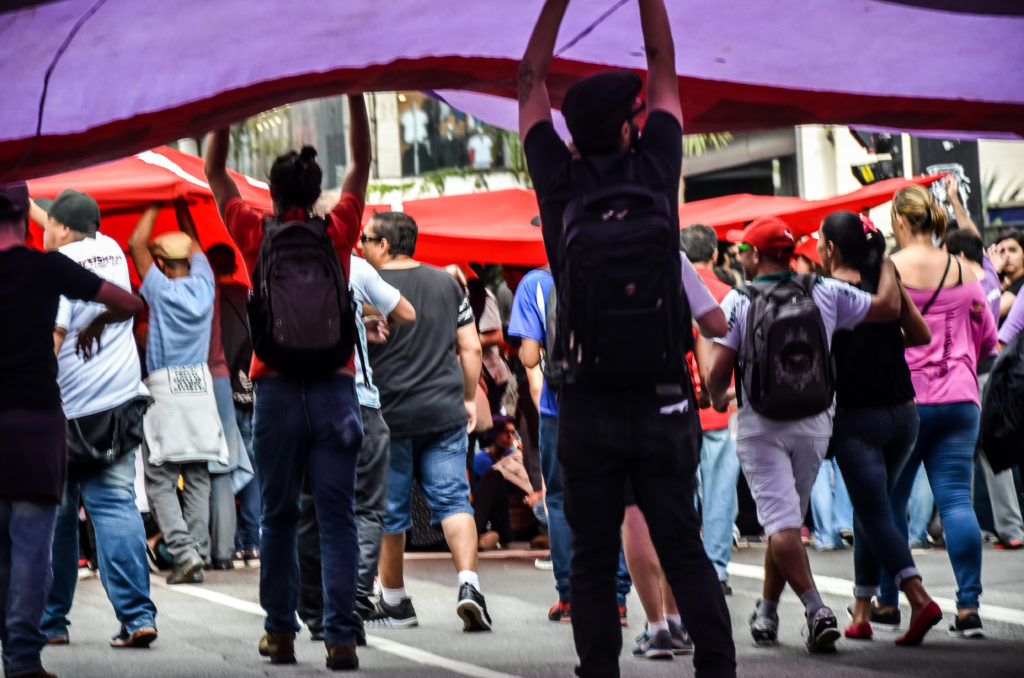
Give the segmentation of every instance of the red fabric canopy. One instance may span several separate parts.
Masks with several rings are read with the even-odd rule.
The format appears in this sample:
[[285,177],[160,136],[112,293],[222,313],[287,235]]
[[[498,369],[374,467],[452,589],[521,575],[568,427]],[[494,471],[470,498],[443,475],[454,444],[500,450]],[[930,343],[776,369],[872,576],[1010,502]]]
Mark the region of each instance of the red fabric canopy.
[[[204,249],[216,243],[234,245],[216,210],[211,190],[206,182],[202,159],[167,147],[160,147],[130,157],[84,169],[28,181],[29,191],[32,198],[55,198],[63,189],[73,189],[89,194],[98,202],[101,210],[101,232],[115,239],[126,249],[127,240],[144,209],[154,202],[165,203],[156,223],[154,233],[177,230],[176,218],[170,200],[186,197]],[[231,172],[243,199],[249,205],[269,212],[272,208],[269,190],[266,184],[235,172]],[[238,256],[239,269],[236,278],[240,283],[249,284],[242,259]],[[35,246],[42,246],[42,231],[33,223],[31,236]],[[130,266],[133,284],[139,285],[134,269]]]
[[[155,233],[177,229],[171,199],[186,196],[204,248],[219,242],[234,246],[216,210],[200,158],[162,147],[109,163],[30,181],[28,186],[32,197],[53,198],[67,187],[90,194],[99,203],[102,216],[101,231],[124,245],[144,207],[154,202],[167,202],[157,221]],[[508,189],[488,192],[408,200],[400,208],[416,220],[419,231],[416,258],[437,265],[466,262],[495,263],[536,267],[546,263],[535,193],[530,189]],[[733,195],[685,204],[680,207],[680,223],[684,226],[700,222],[714,227],[722,239],[728,230],[741,228],[749,221],[760,216],[776,216],[786,221],[798,238],[817,230],[822,219],[831,212],[844,209],[857,212],[887,202],[897,190],[914,183],[928,185],[939,176],[881,181],[853,192],[824,200],[810,201],[792,197]],[[232,171],[244,201],[252,207],[268,212],[273,209],[267,185]],[[389,211],[392,206],[366,205],[364,223],[376,212]],[[249,284],[239,256],[238,281]],[[37,245],[43,243],[41,230],[33,226],[33,239]]]

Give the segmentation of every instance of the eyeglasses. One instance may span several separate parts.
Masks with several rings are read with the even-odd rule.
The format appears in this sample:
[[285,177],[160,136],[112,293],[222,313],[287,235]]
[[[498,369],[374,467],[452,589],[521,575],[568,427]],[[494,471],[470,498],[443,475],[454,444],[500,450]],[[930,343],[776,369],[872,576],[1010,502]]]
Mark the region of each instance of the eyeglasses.
[[737,251],[740,252],[750,251],[754,249],[753,246],[746,243],[739,243],[737,246]]
[[385,238],[381,236],[367,236],[365,233],[360,235],[360,241],[363,245],[368,242],[379,242]]

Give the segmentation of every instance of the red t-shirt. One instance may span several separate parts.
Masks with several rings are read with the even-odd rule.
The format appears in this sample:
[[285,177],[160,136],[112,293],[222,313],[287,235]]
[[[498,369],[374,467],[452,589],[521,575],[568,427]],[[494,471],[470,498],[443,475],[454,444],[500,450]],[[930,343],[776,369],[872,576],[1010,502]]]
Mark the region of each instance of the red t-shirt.
[[[719,280],[711,269],[701,267],[694,267],[698,274],[719,305],[724,298],[733,288]],[[705,409],[700,409],[699,414],[702,430],[707,431],[723,429],[729,425],[729,412],[719,412],[710,407]],[[696,390],[700,388],[700,378],[696,368],[695,359],[691,364],[691,372]]]
[[[350,192],[343,192],[339,201],[327,217],[328,231],[348,281],[351,253],[361,231],[361,221],[364,204],[362,199]],[[260,246],[264,235],[262,227],[264,214],[247,206],[240,198],[236,197],[228,201],[224,209],[225,225],[241,253],[246,266],[250,272],[255,270]],[[250,378],[272,375],[274,371],[268,367],[254,354],[250,371]],[[308,217],[301,209],[281,215],[284,220],[303,220]],[[354,358],[350,359],[345,371],[354,374]]]

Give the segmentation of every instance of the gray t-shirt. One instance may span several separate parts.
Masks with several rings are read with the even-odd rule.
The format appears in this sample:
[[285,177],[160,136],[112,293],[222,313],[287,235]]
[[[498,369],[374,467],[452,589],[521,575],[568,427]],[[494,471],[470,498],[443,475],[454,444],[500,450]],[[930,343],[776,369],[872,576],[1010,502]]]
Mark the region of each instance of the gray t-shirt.
[[[862,321],[870,308],[871,295],[843,282],[822,277],[811,293],[821,315],[830,346],[835,330],[851,329]],[[737,417],[738,438],[791,434],[821,437],[827,437],[831,435],[834,404],[818,415],[791,421],[781,421],[768,418],[757,413],[748,405],[749,397],[745,391],[742,395],[743,406],[739,409]],[[750,305],[750,298],[733,289],[723,300],[722,307],[729,325],[729,330],[725,337],[712,340],[741,353],[746,336],[746,323]]]
[[438,432],[466,425],[467,419],[464,403],[464,377],[457,355],[457,330],[475,322],[468,300],[455,280],[441,269],[422,263],[414,268],[380,270],[381,277],[400,292],[416,308],[417,318],[413,323],[392,328],[386,344],[371,344],[368,349],[374,380],[380,392],[381,410],[393,436],[406,437]]

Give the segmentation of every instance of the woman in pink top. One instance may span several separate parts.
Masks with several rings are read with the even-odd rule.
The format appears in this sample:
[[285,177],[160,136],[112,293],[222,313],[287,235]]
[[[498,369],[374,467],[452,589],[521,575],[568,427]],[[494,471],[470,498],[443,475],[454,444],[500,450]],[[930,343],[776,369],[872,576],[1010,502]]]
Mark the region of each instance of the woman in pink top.
[[[895,193],[892,210],[894,235],[902,249],[892,257],[909,294],[928,324],[932,338],[930,344],[906,349],[906,357],[917,398],[920,426],[916,445],[893,490],[893,505],[906,506],[916,470],[923,460],[944,528],[949,557],[957,580],[957,616],[949,630],[956,637],[977,637],[983,634],[978,608],[981,591],[981,536],[971,497],[974,453],[978,436],[980,409],[976,367],[978,359],[994,352],[996,339],[994,322],[977,275],[933,244],[933,238],[942,239],[946,224],[946,214],[934,201],[930,192],[916,185]],[[883,615],[897,610],[898,592],[884,577],[877,613]],[[900,528],[906,533],[905,514],[899,514]]]

